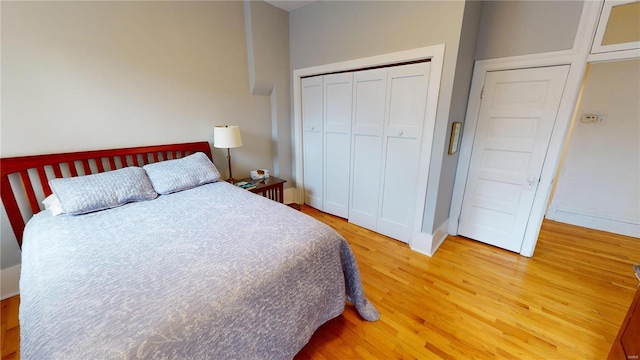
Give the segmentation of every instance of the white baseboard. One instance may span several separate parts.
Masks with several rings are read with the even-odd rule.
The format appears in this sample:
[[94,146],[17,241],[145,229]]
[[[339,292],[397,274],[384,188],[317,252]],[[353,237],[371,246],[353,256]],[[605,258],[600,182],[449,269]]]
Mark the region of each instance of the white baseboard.
[[2,300],[19,294],[19,284],[21,268],[21,265],[17,265],[10,268],[0,270],[0,299]]
[[591,213],[573,209],[563,208],[553,205],[550,206],[546,216],[548,219],[560,222],[592,229],[604,231],[634,237],[640,237],[640,221],[636,220],[617,218],[602,214]]
[[293,203],[297,203],[299,204],[300,202],[298,198],[298,190],[295,188],[286,188],[288,189],[284,189],[284,203],[286,204]]
[[437,228],[434,234],[429,234],[421,232],[419,233],[414,233],[409,243],[411,249],[417,252],[419,252],[428,256],[433,256],[437,250],[444,241],[448,235],[447,231],[448,227],[449,219],[447,219]]

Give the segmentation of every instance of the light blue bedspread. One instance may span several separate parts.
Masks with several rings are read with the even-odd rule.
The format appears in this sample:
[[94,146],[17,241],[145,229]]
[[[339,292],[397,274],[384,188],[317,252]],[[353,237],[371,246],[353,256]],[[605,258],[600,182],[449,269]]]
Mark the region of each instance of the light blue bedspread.
[[40,212],[29,221],[24,236],[20,290],[21,358],[35,360],[58,359],[291,359],[307,342],[315,330],[326,321],[343,313],[346,298],[354,303],[363,318],[374,321],[380,316],[364,295],[357,266],[349,245],[330,227],[288,207],[222,182],[218,182],[150,200],[79,216],[52,216],[49,211]]

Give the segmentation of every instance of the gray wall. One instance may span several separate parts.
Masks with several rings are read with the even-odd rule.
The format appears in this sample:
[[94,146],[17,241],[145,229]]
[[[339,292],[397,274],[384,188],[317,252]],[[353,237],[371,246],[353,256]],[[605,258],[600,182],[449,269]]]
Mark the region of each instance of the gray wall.
[[[289,117],[288,13],[265,4],[252,7],[259,34],[254,42],[257,76],[277,84],[281,96],[273,107],[269,96],[252,96],[249,78],[243,2],[1,2],[2,45],[1,64],[2,80],[0,152],[2,157],[179,142],[211,140],[214,124],[235,124],[241,127],[244,147],[232,150],[235,177],[247,176],[250,169],[265,167],[272,169],[274,144],[291,149]],[[20,254],[2,210],[1,268],[5,269],[20,263]],[[224,176],[228,173],[224,149],[214,149],[214,161]],[[291,174],[291,158],[283,150],[284,161],[280,165],[282,174]],[[272,139],[272,110],[277,107],[278,139]],[[275,51],[264,50],[275,44]]]
[[453,183],[455,165],[441,174],[444,144],[447,140],[447,128],[451,103],[465,3],[461,1],[427,1],[423,2],[391,1],[376,2],[358,1],[331,2],[319,1],[294,11],[290,15],[290,53],[292,70],[399,51],[439,44],[445,44],[445,53],[436,120],[435,137],[433,141],[431,162],[437,165],[431,166],[427,191],[427,198],[435,201],[427,201],[423,223],[423,232],[432,233],[435,213],[448,213],[451,198],[441,197],[441,203],[434,200],[438,198],[438,186],[441,178]]
[[452,122],[464,122],[466,113],[473,70],[477,35],[484,3],[480,1],[467,1],[465,5],[463,22],[460,39],[459,49],[456,63],[452,95],[448,121],[436,124],[435,138],[433,144],[434,154],[441,154],[441,158],[433,157],[430,168],[430,175],[428,187],[430,190],[427,194],[427,204],[436,203],[436,207],[426,206],[423,224],[423,229],[432,233],[449,218],[449,214],[459,151],[452,155],[448,154]]
[[[451,60],[455,60],[464,6],[463,1],[424,1],[418,2],[400,1],[319,1],[293,11],[290,15],[290,42],[291,66],[293,70],[308,67],[432,45],[446,43],[447,55],[455,58],[446,60],[448,65],[452,64]],[[445,65],[450,76],[454,72]]]
[[[289,58],[289,13],[261,1],[245,1],[245,21],[249,62],[249,70],[251,89],[252,94],[257,95],[269,96],[271,104],[272,139],[273,158],[272,166],[269,164],[257,165],[253,168],[266,168],[271,169],[273,175],[288,180],[284,187],[294,186],[292,179],[292,124],[290,114],[290,81]],[[246,21],[249,14],[250,21]]]
[[574,41],[583,5],[582,1],[521,1],[485,1],[477,43],[476,60],[531,54],[553,51],[571,49]]

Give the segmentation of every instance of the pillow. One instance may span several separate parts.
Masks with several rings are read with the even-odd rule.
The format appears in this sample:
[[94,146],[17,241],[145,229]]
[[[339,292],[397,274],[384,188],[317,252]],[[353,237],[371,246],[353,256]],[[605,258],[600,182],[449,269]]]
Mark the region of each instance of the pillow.
[[55,194],[51,194],[42,201],[43,205],[45,206],[45,210],[49,210],[52,214],[52,215],[57,216],[63,213],[62,207],[59,201],[59,200]]
[[129,202],[155,199],[158,196],[144,170],[139,167],[128,167],[108,172],[76,177],[52,179],[48,182],[57,197],[64,213],[76,215],[116,207]]
[[147,173],[156,192],[160,194],[168,194],[192,188],[208,183],[214,182],[219,180],[220,176],[219,172],[209,158],[203,152],[198,152],[183,158],[164,161],[143,166],[143,168]]

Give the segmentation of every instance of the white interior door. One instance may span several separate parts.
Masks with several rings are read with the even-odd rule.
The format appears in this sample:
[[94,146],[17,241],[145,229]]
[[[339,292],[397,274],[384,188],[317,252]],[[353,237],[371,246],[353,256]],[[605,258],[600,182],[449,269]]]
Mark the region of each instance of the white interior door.
[[323,88],[321,75],[302,79],[301,93],[302,97],[303,146],[304,203],[320,210],[323,210]]
[[401,241],[408,242],[412,232],[417,190],[419,161],[426,107],[430,62],[419,63],[388,68],[386,105],[387,111],[384,128],[383,141],[382,174],[380,187],[379,212],[377,228],[378,232]]
[[520,251],[559,106],[570,66],[550,67],[488,72],[486,76],[463,200],[458,234],[516,252]]
[[352,141],[351,165],[352,163],[349,218],[349,222],[375,231],[377,227],[378,207],[380,187],[380,179],[382,163],[383,134],[385,113],[385,103],[387,80],[387,68],[354,72],[353,93]]
[[353,73],[341,73],[323,76],[324,90],[324,192],[323,211],[338,216],[345,218],[349,217],[350,158],[351,146],[352,87]]

